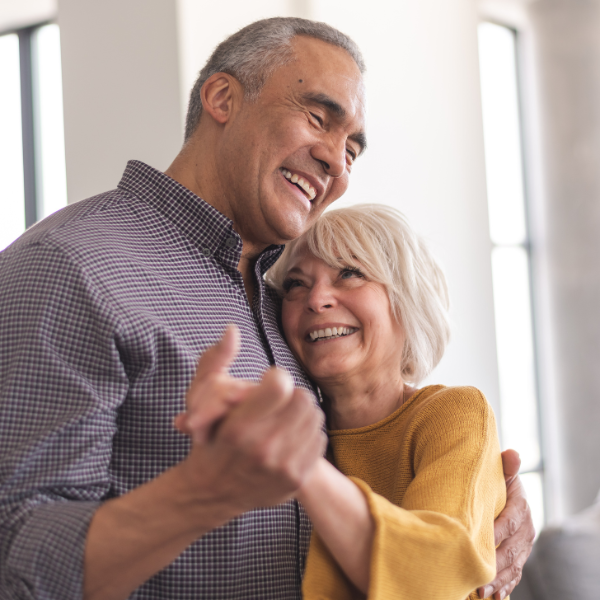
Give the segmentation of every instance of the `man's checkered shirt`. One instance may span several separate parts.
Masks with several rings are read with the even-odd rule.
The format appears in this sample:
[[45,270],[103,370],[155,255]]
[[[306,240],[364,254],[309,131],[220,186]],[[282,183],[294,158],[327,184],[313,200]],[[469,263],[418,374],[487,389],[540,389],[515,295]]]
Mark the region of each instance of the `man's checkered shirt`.
[[[256,381],[273,362],[291,372],[298,386],[313,390],[285,343],[276,322],[277,304],[261,277],[279,255],[281,247],[266,248],[256,263],[257,291],[251,308],[237,267],[243,245],[230,220],[175,181],[143,163],[131,161],[117,189],[70,206],[33,227],[0,255],[0,599],[80,599],[85,536],[91,517],[102,501],[128,492],[186,458],[190,441],[172,428],[173,418],[184,409],[184,396],[200,353],[219,339],[227,323],[236,323],[241,333],[241,351],[231,370],[232,375]],[[249,512],[198,540],[168,567],[132,594],[135,599],[283,600],[300,598],[301,576],[310,536],[310,522],[295,500],[277,507]]]

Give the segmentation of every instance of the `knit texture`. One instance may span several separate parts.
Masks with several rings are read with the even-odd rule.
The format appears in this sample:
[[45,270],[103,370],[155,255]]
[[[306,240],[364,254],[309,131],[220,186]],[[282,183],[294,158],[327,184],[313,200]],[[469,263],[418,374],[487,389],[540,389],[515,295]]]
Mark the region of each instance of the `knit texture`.
[[[447,387],[438,385],[425,387],[417,392],[398,410],[380,422],[359,429],[330,431],[330,459],[345,475],[350,476],[366,495],[376,528],[371,561],[368,600],[460,600],[477,598],[476,588],[489,582],[495,577],[495,555],[493,522],[506,504],[506,490],[493,411],[481,392],[471,387]],[[345,576],[318,536],[313,532],[303,587],[304,600],[345,600],[364,598]]]

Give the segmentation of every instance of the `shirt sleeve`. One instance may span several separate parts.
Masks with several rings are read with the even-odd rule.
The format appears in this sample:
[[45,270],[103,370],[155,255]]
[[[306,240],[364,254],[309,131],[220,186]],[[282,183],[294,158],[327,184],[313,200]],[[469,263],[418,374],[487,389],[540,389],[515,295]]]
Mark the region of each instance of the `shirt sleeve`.
[[108,308],[80,269],[59,250],[36,243],[9,248],[0,257],[0,595],[3,600],[33,598],[69,600],[82,597],[83,555],[89,522],[110,488],[109,469],[117,409],[127,394],[127,378],[121,363],[114,333],[116,326]]
[[[369,600],[463,600],[468,597],[478,598],[474,590],[495,577],[495,555],[493,521],[505,505],[506,491],[493,411],[481,393],[473,388],[449,388],[440,398],[426,406],[412,423],[410,438],[413,478],[399,507],[372,491],[363,480],[352,478],[366,496],[376,527],[371,559]],[[307,572],[303,588],[305,600],[328,600],[357,599],[363,597],[346,578],[318,536],[313,534],[307,564]]]

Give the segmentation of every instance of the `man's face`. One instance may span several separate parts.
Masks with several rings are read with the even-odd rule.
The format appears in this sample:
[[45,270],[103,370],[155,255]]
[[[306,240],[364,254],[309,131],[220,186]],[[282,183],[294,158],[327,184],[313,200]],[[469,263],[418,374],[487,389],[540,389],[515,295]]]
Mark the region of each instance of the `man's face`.
[[352,164],[365,147],[364,129],[365,109],[363,80],[358,68],[352,58],[342,49],[312,38],[298,36],[293,43],[296,59],[277,70],[267,82],[256,102],[244,102],[224,131],[219,153],[220,176],[228,207],[238,231],[245,241],[262,246],[289,241],[299,236],[311,226],[329,204],[341,196],[347,188]]

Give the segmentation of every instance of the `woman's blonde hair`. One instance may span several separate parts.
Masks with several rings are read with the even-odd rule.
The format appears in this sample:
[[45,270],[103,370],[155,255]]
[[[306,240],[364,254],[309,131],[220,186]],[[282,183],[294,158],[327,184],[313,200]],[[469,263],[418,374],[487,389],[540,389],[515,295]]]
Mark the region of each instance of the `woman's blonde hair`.
[[376,204],[364,204],[326,212],[304,235],[288,244],[279,260],[266,274],[267,283],[284,296],[283,284],[289,268],[290,255],[297,244],[306,242],[311,253],[333,268],[360,263],[360,269],[369,280],[380,283],[386,288],[394,316],[404,327],[405,339],[401,369],[403,380],[416,385],[433,370],[442,357],[450,337],[449,300],[447,285],[442,269],[425,244],[423,239],[412,230],[404,216],[398,211],[388,206]]

